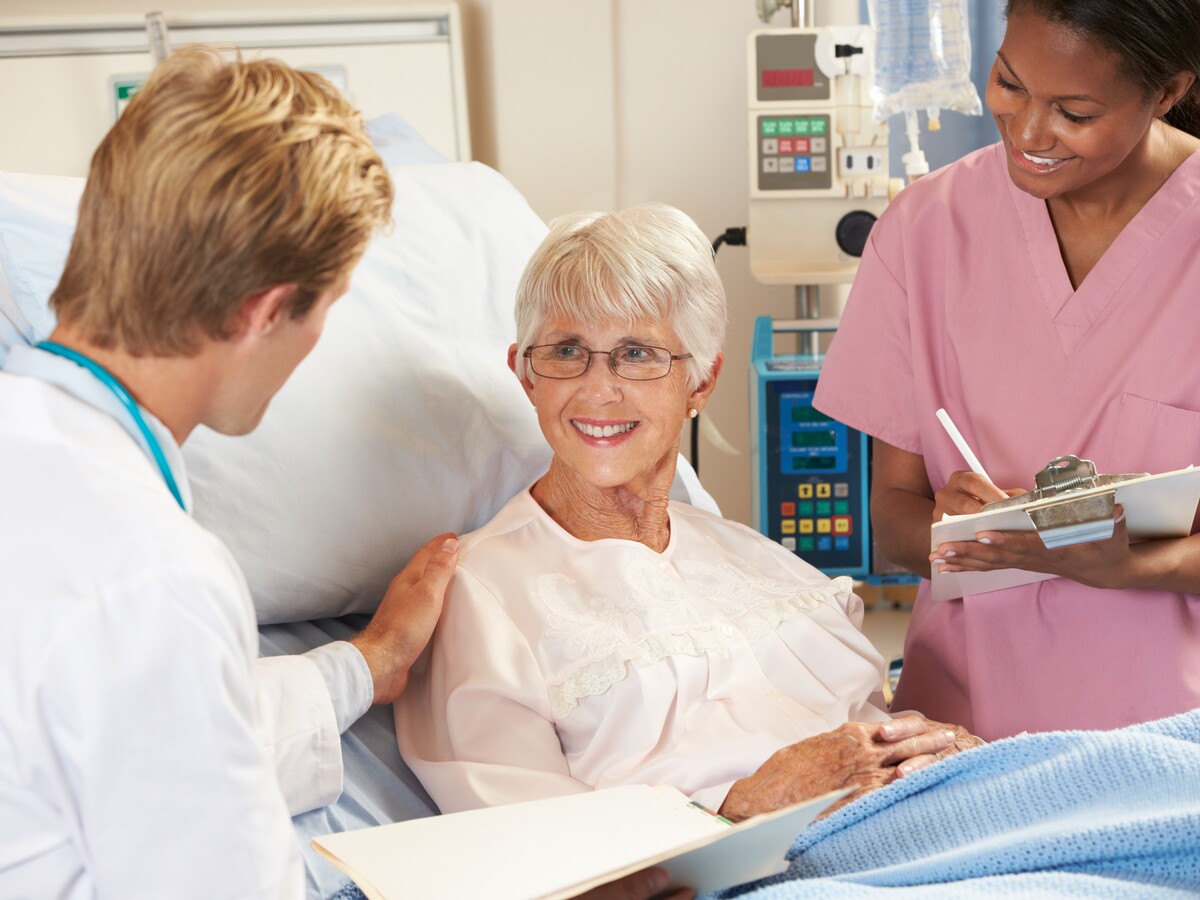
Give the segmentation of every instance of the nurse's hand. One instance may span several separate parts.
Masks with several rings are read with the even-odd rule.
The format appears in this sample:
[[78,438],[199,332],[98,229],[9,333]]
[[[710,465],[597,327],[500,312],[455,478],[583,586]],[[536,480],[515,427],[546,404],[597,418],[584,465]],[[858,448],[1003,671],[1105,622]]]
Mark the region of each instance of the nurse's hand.
[[952,473],[945,486],[935,492],[932,519],[935,523],[942,520],[943,515],[960,515],[977,513],[985,503],[1001,500],[1023,493],[1022,489],[1001,490],[985,477],[969,470],[963,470]]
[[1113,535],[1109,539],[1089,542],[1048,550],[1036,532],[1014,532],[992,531],[978,533],[976,541],[946,543],[938,546],[930,555],[931,564],[941,572],[963,572],[1013,568],[1056,575],[1093,587],[1116,588],[1127,586],[1135,567],[1122,506],[1115,506]]
[[378,609],[365,629],[351,640],[366,660],[374,683],[373,704],[392,703],[404,690],[412,664],[428,642],[440,615],[446,591],[458,560],[458,541],[453,533],[445,533],[434,538],[424,546],[392,581]]
[[933,757],[953,751],[961,735],[951,727],[931,722],[917,715],[906,715],[881,723],[846,723],[833,731],[824,733],[783,748],[770,757],[756,772],[734,783],[720,809],[720,814],[734,821],[801,802],[834,790],[852,787],[852,793],[832,807],[831,811],[891,782],[901,775],[900,768],[906,761]]

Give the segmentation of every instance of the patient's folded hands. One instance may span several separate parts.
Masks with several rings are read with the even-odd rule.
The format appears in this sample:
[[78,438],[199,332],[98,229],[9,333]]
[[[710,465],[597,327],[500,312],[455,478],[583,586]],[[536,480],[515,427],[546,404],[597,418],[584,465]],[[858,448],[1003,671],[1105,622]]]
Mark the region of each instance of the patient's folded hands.
[[931,729],[953,732],[955,736],[954,743],[949,747],[936,753],[912,757],[899,764],[897,768],[897,777],[903,777],[909,775],[926,766],[956,753],[982,745],[986,742],[969,732],[962,726],[938,722],[916,715],[915,718],[921,719]]
[[735,821],[800,802],[830,791],[851,787],[853,792],[829,810],[834,810],[873,790],[946,756],[983,743],[960,727],[934,722],[917,715],[906,715],[881,723],[849,722],[836,729],[782,748],[769,758],[757,771],[733,784],[720,810],[723,816]]

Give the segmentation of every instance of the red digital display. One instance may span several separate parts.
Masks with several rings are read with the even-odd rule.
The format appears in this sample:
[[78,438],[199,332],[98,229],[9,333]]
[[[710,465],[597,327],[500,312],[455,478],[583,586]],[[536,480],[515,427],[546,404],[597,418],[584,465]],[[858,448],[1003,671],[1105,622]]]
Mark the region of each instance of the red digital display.
[[814,69],[770,69],[762,71],[762,88],[787,88],[810,87],[814,85]]

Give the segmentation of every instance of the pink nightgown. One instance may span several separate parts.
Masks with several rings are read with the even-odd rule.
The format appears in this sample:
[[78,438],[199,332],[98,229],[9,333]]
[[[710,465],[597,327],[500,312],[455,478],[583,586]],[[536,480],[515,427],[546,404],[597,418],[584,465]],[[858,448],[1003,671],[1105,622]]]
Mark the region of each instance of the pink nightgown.
[[[1055,457],[1070,453],[1094,461],[1100,473],[1162,472],[1200,463],[1200,152],[1186,160],[1116,239],[1077,290],[1072,288],[1044,202],[1017,189],[1008,177],[1004,147],[997,143],[925,178],[903,191],[874,228],[843,319],[821,375],[815,403],[822,411],[897,447],[922,456],[935,489],[966,464],[933,415],[944,406],[999,487],[1031,487],[1034,473]],[[1093,589],[1062,578],[942,603],[931,600],[923,582],[906,641],[904,670],[893,709],[915,708],[934,719],[962,723],[987,740],[1029,730],[1116,727],[1200,707],[1200,596],[1155,591]]]

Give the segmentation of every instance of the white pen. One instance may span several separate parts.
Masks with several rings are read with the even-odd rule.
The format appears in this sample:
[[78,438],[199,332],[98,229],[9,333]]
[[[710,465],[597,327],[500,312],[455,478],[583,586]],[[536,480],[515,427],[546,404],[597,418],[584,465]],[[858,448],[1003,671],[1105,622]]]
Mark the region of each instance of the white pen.
[[939,408],[935,414],[947,433],[966,461],[970,469],[974,472],[981,475],[989,481],[992,480],[944,408]]

